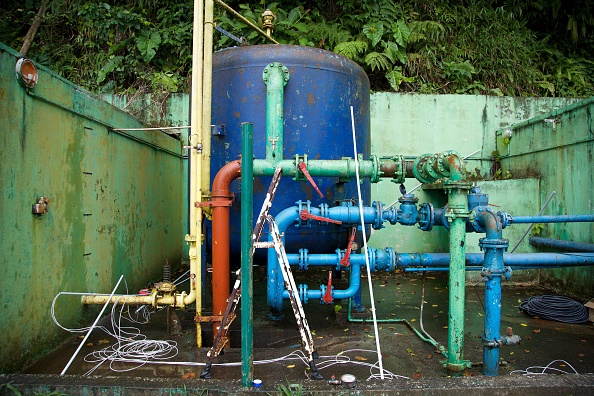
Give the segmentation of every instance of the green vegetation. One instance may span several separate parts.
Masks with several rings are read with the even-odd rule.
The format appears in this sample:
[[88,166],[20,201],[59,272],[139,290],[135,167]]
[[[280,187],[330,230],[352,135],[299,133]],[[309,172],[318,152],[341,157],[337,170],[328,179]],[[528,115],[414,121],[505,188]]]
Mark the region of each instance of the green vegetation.
[[[261,26],[263,11],[269,7],[276,15],[274,36],[279,42],[323,48],[339,53],[359,63],[368,72],[373,90],[430,93],[449,93],[529,96],[594,96],[594,10],[588,0],[469,0],[405,0],[397,2],[389,0],[289,0],[281,2],[247,2],[239,0],[227,2],[248,19]],[[189,0],[129,0],[125,1],[51,0],[27,56],[51,68],[70,80],[94,92],[120,93],[153,92],[188,92],[191,69],[191,51],[193,2]],[[1,5],[0,40],[18,50],[43,0],[12,0]],[[250,44],[264,43],[265,39],[220,7],[215,7],[216,25],[239,37],[245,37]],[[215,31],[215,49],[237,45],[232,39]]]

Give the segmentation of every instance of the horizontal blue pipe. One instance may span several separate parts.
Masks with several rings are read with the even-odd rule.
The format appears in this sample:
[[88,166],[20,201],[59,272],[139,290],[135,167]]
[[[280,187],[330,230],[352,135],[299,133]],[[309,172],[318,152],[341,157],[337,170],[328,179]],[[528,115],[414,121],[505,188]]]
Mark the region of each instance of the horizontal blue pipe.
[[594,244],[585,243],[548,238],[538,237],[533,236],[529,238],[529,243],[534,246],[538,247],[542,247],[555,249],[564,251],[577,252],[594,252]]
[[[511,253],[509,254],[504,254],[504,263],[512,268],[523,269],[526,267],[541,268],[572,266],[581,266],[594,265],[594,253]],[[399,253],[397,256],[397,267],[443,267],[449,265],[450,259],[449,253]],[[484,253],[466,253],[466,266],[482,266],[484,259]]]
[[511,221],[512,224],[518,223],[553,223],[576,222],[594,222],[594,214],[590,214],[588,215],[562,215],[540,216],[512,216]]
[[[332,294],[333,299],[345,299],[353,297],[356,294],[360,287],[360,269],[360,265],[354,265],[350,267],[349,286],[347,289],[337,290],[332,290],[331,294]],[[325,294],[327,286],[323,285],[317,290],[312,289],[307,291],[307,299],[316,299],[321,300],[322,296]],[[282,293],[282,299],[289,299],[288,291],[284,290]]]

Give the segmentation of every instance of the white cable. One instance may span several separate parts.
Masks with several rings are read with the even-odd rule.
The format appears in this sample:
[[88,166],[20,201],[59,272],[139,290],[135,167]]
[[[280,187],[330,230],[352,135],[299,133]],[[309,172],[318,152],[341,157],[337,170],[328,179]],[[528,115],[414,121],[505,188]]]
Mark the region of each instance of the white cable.
[[61,376],[64,375],[67,370],[84,344],[99,320],[100,319],[108,304],[117,289],[123,278],[123,275],[121,275],[109,298],[106,301],[102,309],[92,325],[83,339],[75,352],[72,356],[67,364],[60,374]]
[[[531,366],[523,370],[514,370],[510,372],[510,375],[517,373],[522,373],[522,375],[542,375],[547,374],[547,370],[553,371],[558,374],[579,374],[575,368],[565,360],[558,359],[551,362],[545,366]],[[573,373],[568,372],[563,370],[551,367],[554,363],[558,363],[556,362],[567,364],[573,371]],[[541,371],[532,371],[536,369]]]
[[375,336],[377,353],[380,372],[380,378],[384,380],[384,375],[382,358],[376,314],[374,297],[372,284],[371,273],[367,248],[366,228],[365,226],[363,210],[363,204],[360,184],[359,167],[356,137],[354,114],[353,106],[350,106],[351,114],[352,131],[355,162],[356,180],[359,204],[360,220],[362,228],[362,231],[368,280],[371,303],[371,310],[373,319]]

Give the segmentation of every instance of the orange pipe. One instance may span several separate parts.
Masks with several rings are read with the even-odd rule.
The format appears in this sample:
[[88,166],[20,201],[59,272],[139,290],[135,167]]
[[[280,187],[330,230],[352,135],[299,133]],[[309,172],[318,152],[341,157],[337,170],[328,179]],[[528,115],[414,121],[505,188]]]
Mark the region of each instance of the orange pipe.
[[[213,315],[223,315],[227,305],[227,300],[230,294],[230,232],[229,228],[230,206],[217,206],[216,201],[234,201],[234,196],[230,189],[231,182],[241,176],[241,160],[236,160],[228,163],[219,170],[213,182],[212,189],[212,199],[213,203],[212,218],[212,255],[213,259],[212,268],[212,285]],[[220,322],[213,322],[213,337],[216,335]]]

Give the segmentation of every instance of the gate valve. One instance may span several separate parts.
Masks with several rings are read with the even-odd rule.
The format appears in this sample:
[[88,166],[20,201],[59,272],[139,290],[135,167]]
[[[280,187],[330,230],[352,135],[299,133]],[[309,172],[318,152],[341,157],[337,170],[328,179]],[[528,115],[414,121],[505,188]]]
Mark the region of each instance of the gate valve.
[[324,198],[324,196],[320,190],[307,170],[307,166],[305,162],[299,162],[298,165],[298,169],[302,172],[313,187],[316,191],[319,194],[320,198]]
[[330,304],[333,302],[332,293],[332,271],[329,271],[328,284],[326,291],[323,297],[322,296],[322,301],[326,304]]
[[337,224],[339,225],[342,224],[342,221],[332,219],[319,216],[311,214],[306,210],[305,209],[300,212],[300,216],[301,220],[307,220],[311,219],[312,220],[316,220],[322,222]]
[[357,227],[353,227],[352,230],[351,234],[345,253],[344,257],[340,260],[340,265],[343,267],[348,267],[350,264],[350,256],[352,249],[352,247],[356,233]]

